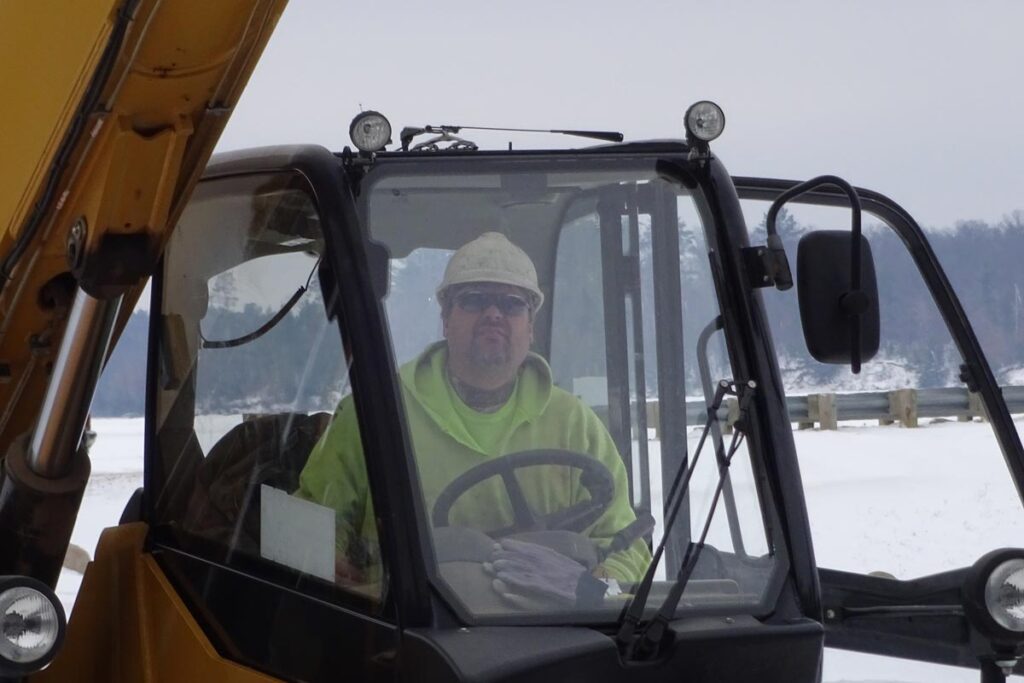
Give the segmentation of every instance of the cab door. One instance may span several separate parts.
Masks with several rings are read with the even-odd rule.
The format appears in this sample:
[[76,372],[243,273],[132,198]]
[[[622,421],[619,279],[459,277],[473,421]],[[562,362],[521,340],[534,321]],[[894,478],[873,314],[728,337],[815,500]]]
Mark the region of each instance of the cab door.
[[[403,492],[401,427],[397,422],[397,391],[392,383],[386,334],[340,160],[321,148],[296,148],[216,160],[197,189],[170,242],[154,286],[147,428],[146,489],[141,517],[151,528],[147,546],[220,656],[287,680],[392,679],[401,625],[415,625],[424,614],[428,593],[416,583],[423,574],[412,523],[400,523],[409,498]],[[312,482],[305,466],[312,454],[327,448],[324,434],[336,420],[351,419],[349,463],[362,472],[361,504],[341,505],[312,493],[337,482]]]
[[[821,364],[810,355],[802,330],[797,290],[762,289],[766,320],[776,351],[802,477],[822,593],[827,647],[983,670],[990,681],[1016,666],[1017,645],[994,642],[968,604],[973,566],[991,550],[1021,546],[1024,535],[1024,457],[1015,421],[1004,398],[1016,395],[1012,371],[997,379],[970,324],[971,310],[960,303],[923,231],[904,209],[880,194],[858,189],[863,208],[863,232],[874,259],[881,326],[879,351],[854,375],[849,365]],[[788,202],[775,223],[796,276],[800,238],[819,229],[850,230],[851,212],[846,195],[827,185]],[[734,178],[753,245],[764,245],[766,216],[771,201],[797,183],[770,179]],[[825,681],[849,678],[851,667],[882,671],[899,663],[859,663],[832,649],[825,658]],[[978,674],[942,668],[907,674],[925,680],[975,680]],[[1014,327],[989,332],[992,338],[1013,339]],[[937,235],[956,255],[955,234]]]

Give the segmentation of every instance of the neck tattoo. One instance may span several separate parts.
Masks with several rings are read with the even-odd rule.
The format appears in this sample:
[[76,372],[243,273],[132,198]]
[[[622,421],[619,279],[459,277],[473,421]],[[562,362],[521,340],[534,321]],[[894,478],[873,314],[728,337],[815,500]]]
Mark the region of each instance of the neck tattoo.
[[493,413],[500,409],[509,399],[514,391],[515,383],[514,379],[502,386],[495,389],[480,389],[467,384],[454,375],[449,368],[447,373],[450,384],[462,401],[472,409],[482,413]]

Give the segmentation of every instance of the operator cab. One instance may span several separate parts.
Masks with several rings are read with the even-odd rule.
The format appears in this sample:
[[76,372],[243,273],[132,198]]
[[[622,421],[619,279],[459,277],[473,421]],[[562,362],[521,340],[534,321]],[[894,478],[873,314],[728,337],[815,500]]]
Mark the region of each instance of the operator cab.
[[[794,423],[823,423],[831,398],[800,404],[789,374],[794,329],[806,362],[880,383],[871,390],[900,391],[872,372],[874,358],[886,361],[887,281],[871,243],[900,246],[949,341],[948,365],[959,367],[988,420],[989,456],[1006,462],[1010,506],[1019,517],[1024,465],[1019,436],[966,318],[916,223],[894,202],[831,177],[808,183],[730,177],[708,146],[725,124],[720,108],[701,102],[687,113],[687,141],[604,145],[572,150],[482,152],[455,135],[462,127],[422,128],[441,137],[417,151],[403,133],[403,151],[387,152],[391,124],[373,111],[352,123],[358,151],[335,155],[314,147],[270,148],[215,156],[171,238],[153,288],[145,493],[136,515],[150,527],[146,545],[220,655],[288,680],[401,676],[417,680],[548,680],[565,672],[594,680],[818,680],[823,644],[984,669],[989,676],[1016,667],[1024,632],[1019,610],[1024,551],[1010,550],[909,579],[817,569],[806,497],[797,452],[821,447],[794,436]],[[417,437],[401,373],[444,335],[437,289],[451,254],[484,233],[499,233],[527,253],[546,301],[532,319],[532,344],[550,395],[573,398],[601,429],[577,439],[456,467]],[[651,561],[620,560],[617,592],[584,604],[498,592],[488,566],[494,543],[507,537],[541,544],[593,570],[636,548]],[[355,456],[330,461],[320,498],[301,494],[308,461],[339,419],[352,425],[340,443]],[[809,230],[797,249],[783,204],[826,207],[829,231]],[[554,475],[566,481],[565,515],[541,515],[537,489]],[[621,481],[585,453],[592,439],[605,437],[621,464]],[[629,502],[619,525],[596,532],[618,488]],[[861,213],[878,219],[870,230],[861,226]]]

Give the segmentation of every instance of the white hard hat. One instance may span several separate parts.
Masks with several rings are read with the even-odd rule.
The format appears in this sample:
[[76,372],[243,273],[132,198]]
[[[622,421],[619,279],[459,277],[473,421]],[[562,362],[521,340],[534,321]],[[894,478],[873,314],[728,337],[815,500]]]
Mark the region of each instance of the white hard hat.
[[539,309],[545,298],[540,290],[535,267],[528,255],[505,236],[496,232],[487,232],[459,248],[451,257],[446,267],[443,279],[437,290],[438,299],[443,302],[446,290],[453,285],[482,282],[512,285],[528,291],[533,297],[533,310]]

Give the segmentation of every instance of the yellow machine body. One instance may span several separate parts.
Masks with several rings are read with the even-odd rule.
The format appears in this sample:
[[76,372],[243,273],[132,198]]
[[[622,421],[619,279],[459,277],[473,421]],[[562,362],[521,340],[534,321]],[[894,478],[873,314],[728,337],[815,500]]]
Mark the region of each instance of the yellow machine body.
[[70,681],[102,681],[108,683],[155,683],[175,681],[216,681],[224,683],[261,683],[278,680],[224,659],[218,654],[151,555],[142,552],[147,525],[134,523],[105,530],[98,545],[96,558],[87,568],[69,625],[65,645],[49,668],[30,678],[33,683],[66,683]]
[[[51,364],[62,336],[68,305],[45,287],[70,270],[67,238],[75,224],[85,229],[79,256],[87,260],[107,235],[126,234],[145,236],[151,244],[150,256],[155,259],[175,222],[285,5],[284,0],[175,0],[84,0],[66,3],[44,2],[0,2],[0,79],[6,100],[0,116],[3,143],[0,155],[0,259],[5,259],[22,239],[23,254],[10,269],[0,300],[0,452],[5,452],[15,436],[54,416],[38,415]],[[126,293],[130,305],[145,283],[141,281]],[[131,305],[123,307],[122,319],[131,313]]]

